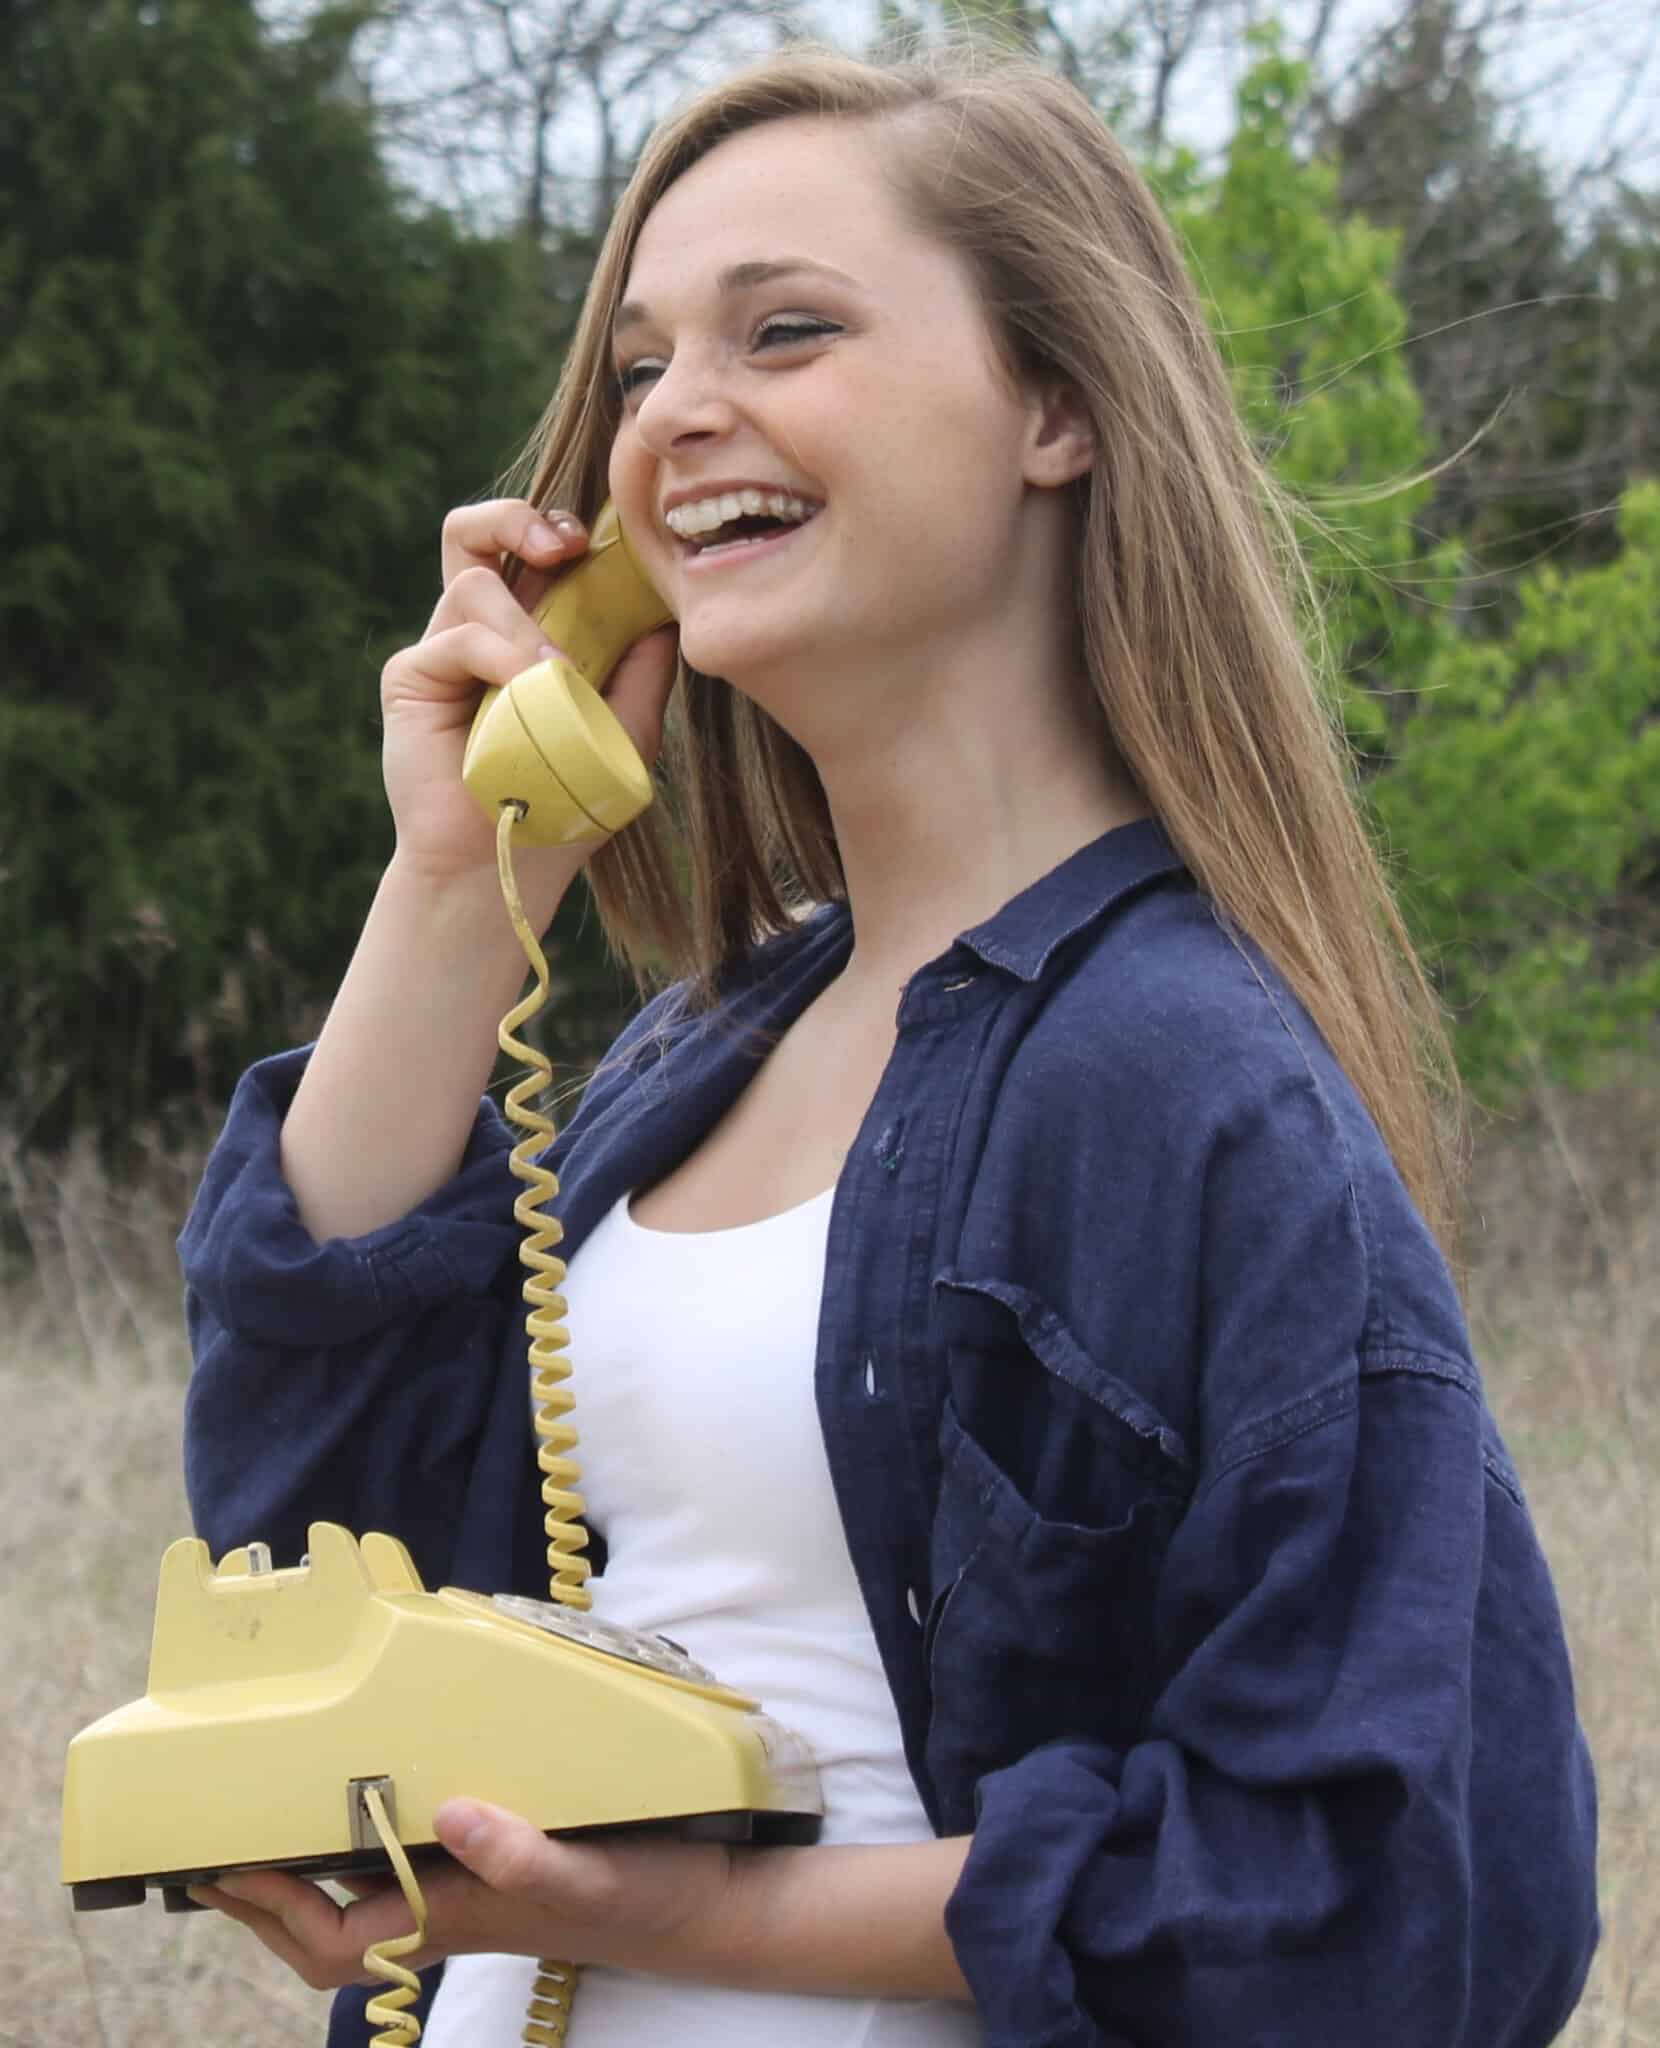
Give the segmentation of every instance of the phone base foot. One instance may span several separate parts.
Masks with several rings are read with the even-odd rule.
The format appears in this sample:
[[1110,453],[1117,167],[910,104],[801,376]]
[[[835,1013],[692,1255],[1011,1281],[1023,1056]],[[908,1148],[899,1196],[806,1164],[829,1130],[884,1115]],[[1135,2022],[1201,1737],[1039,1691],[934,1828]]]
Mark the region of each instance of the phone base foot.
[[73,1883],[69,1888],[74,1909],[78,1911],[98,1911],[143,1904],[147,1887],[142,1879],[116,1878]]

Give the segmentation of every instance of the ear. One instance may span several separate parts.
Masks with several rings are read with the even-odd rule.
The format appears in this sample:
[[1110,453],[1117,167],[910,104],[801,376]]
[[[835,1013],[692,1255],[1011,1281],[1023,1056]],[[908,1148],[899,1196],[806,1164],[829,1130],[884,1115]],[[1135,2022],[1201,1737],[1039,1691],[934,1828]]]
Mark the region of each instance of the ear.
[[1029,396],[1028,427],[1024,471],[1027,482],[1042,488],[1058,488],[1085,473],[1095,461],[1098,445],[1094,426],[1074,386],[1056,379],[1034,388]]

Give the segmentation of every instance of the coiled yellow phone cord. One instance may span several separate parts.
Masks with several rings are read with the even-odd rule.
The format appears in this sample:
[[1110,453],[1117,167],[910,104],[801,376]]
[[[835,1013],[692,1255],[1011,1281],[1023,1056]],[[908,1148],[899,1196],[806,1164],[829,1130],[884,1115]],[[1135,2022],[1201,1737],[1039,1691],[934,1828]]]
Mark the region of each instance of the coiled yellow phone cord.
[[539,1049],[512,1034],[542,1009],[550,989],[546,957],[523,911],[511,863],[511,832],[521,812],[505,803],[498,813],[496,848],[499,880],[510,917],[535,978],[535,986],[502,1020],[497,1036],[501,1050],[530,1068],[507,1093],[504,1113],[525,1132],[508,1160],[514,1175],[527,1184],[515,1201],[514,1217],[526,1234],[520,1245],[520,1260],[530,1270],[521,1290],[531,1309],[526,1319],[544,1504],[552,1600],[586,1611],[592,1604],[587,1585],[591,1567],[583,1555],[589,1535],[581,1520],[585,1502],[576,1488],[580,1469],[571,1454],[578,1436],[567,1418],[574,1402],[564,1383],[570,1375],[564,1299],[558,1291],[567,1268],[550,1250],[563,1236],[558,1220],[541,1209],[558,1194],[557,1178],[536,1156],[554,1135],[554,1124],[535,1105],[535,1097],[551,1083],[551,1066]]
[[[564,1383],[570,1376],[564,1299],[558,1291],[567,1269],[551,1250],[563,1236],[558,1220],[542,1208],[558,1194],[557,1177],[535,1156],[555,1134],[553,1124],[533,1100],[551,1081],[551,1066],[539,1049],[513,1035],[545,1005],[551,984],[546,958],[523,909],[511,863],[511,834],[522,810],[504,803],[499,810],[496,843],[498,874],[508,911],[535,978],[535,987],[503,1017],[497,1034],[501,1050],[530,1069],[509,1089],[504,1105],[507,1116],[525,1132],[510,1154],[510,1169],[526,1185],[515,1201],[514,1216],[524,1232],[519,1255],[528,1272],[522,1292],[531,1309],[526,1319],[548,1549],[551,1599],[586,1611],[591,1605],[582,1495],[577,1491],[576,1430],[567,1418],[574,1402]],[[406,2048],[420,2039],[420,2023],[408,2010],[420,1993],[419,1979],[394,1959],[415,1950],[425,1938],[427,1911],[412,1870],[388,1823],[377,1791],[366,1786],[364,1801],[416,1919],[415,1933],[374,1945],[364,1954],[364,1968],[399,1987],[368,2002],[365,2017],[382,2028],[370,2048]],[[573,1965],[543,1957],[532,1991],[522,2035],[522,2048],[561,2048],[567,2037],[579,1969]]]
[[365,2019],[383,2030],[375,2036],[370,2048],[408,2048],[420,2038],[420,2022],[408,2010],[418,1999],[421,1989],[419,1977],[396,1959],[414,1951],[425,1941],[427,1926],[425,1903],[407,1856],[392,1829],[377,1787],[363,1785],[359,1795],[393,1867],[415,1921],[412,1933],[370,1945],[363,1958],[365,1970],[397,1987],[388,1993],[378,1993],[365,2004]]
[[[574,1450],[577,1431],[567,1418],[574,1402],[564,1383],[570,1375],[564,1299],[558,1291],[567,1268],[550,1250],[563,1236],[556,1218],[541,1209],[559,1193],[556,1176],[535,1156],[555,1134],[551,1121],[533,1103],[551,1081],[551,1066],[539,1049],[512,1035],[544,1006],[549,992],[549,971],[544,953],[525,915],[512,868],[510,835],[521,811],[504,803],[498,814],[496,846],[499,881],[512,923],[535,978],[535,986],[502,1020],[497,1036],[501,1050],[530,1069],[506,1094],[505,1114],[526,1132],[510,1153],[510,1169],[526,1185],[516,1200],[513,1215],[526,1234],[520,1244],[520,1262],[529,1270],[521,1291],[530,1308],[526,1321],[547,1537],[551,1599],[585,1611],[591,1606],[589,1561],[581,1554],[588,1542]],[[578,1972],[573,1965],[543,1957],[540,1961],[522,2034],[522,2048],[559,2048],[567,2037]]]

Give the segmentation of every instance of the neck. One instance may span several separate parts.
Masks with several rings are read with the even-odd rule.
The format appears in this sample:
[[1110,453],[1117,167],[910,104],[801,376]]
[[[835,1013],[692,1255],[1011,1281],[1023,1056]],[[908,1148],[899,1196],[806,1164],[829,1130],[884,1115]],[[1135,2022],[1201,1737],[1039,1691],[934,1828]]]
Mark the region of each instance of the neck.
[[1098,716],[1079,683],[1009,692],[1002,676],[985,673],[978,688],[959,674],[931,690],[910,690],[907,716],[882,726],[868,720],[814,753],[836,830],[854,926],[854,949],[842,981],[848,993],[896,992],[919,967],[1100,834],[1147,814],[1145,805],[1111,755]]
[[908,617],[850,619],[845,637],[826,636],[804,660],[800,645],[744,678],[740,686],[783,724],[814,761],[828,800],[854,918],[854,950],[840,983],[845,992],[895,993],[918,967],[1101,833],[1145,815],[1148,809],[1115,756],[1073,646],[1072,560],[1061,533],[1064,508],[1045,499],[1006,551],[998,584],[968,606],[915,605]]

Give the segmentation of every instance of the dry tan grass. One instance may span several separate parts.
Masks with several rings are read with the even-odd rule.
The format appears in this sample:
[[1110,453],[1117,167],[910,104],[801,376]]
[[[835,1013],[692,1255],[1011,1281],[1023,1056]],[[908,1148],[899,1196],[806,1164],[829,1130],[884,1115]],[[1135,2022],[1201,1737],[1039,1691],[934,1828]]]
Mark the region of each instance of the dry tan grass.
[[1541,1088],[1534,1111],[1515,1128],[1487,1132],[1479,1157],[1472,1237],[1471,1311],[1494,1403],[1517,1461],[1556,1580],[1574,1656],[1581,1708],[1599,1773],[1604,1936],[1589,1991],[1565,2039],[1575,2048],[1647,2048],[1660,2043],[1660,1864],[1653,1837],[1660,1806],[1660,1534],[1654,1525],[1660,1470],[1660,1066],[1650,1064],[1599,1095],[1575,1101]]
[[[77,1917],[56,1885],[59,1787],[64,1746],[77,1727],[142,1691],[157,1557],[187,1527],[177,1453],[185,1364],[170,1246],[194,1162],[156,1156],[141,1182],[105,1187],[93,1156],[81,1153],[50,1174],[0,1146],[0,1183],[29,1217],[30,1257],[0,1275],[0,1400],[7,1423],[0,1455],[8,1511],[0,1530],[0,1634],[10,1666],[1,1731],[11,1772],[9,1852],[0,1868],[0,1949],[9,1967],[0,2048],[142,2048],[200,2037],[255,2048],[316,2048],[327,2000],[305,1989],[238,1932],[207,1916],[165,1917],[156,1909]],[[1651,1506],[1660,1454],[1660,1069],[1651,1066],[1599,1097],[1564,1103],[1545,1093],[1524,1125],[1489,1132],[1481,1148],[1472,1234],[1472,1307],[1493,1394],[1557,1575],[1602,1786],[1605,1937],[1590,1992],[1564,2039],[1570,2048],[1660,2048],[1660,1875],[1651,1843],[1660,1768],[1660,1563]]]
[[28,1215],[31,1261],[0,1287],[0,1480],[7,1511],[0,1525],[0,1636],[8,1666],[0,1718],[8,1775],[8,1851],[0,1866],[0,1950],[7,1962],[0,2048],[149,2048],[196,2040],[269,2048],[317,2048],[329,2003],[214,1915],[165,1916],[153,1901],[143,1910],[76,1915],[56,1881],[63,1751],[78,1727],[143,1692],[158,1559],[167,1542],[188,1531],[178,1448],[186,1357],[171,1248],[189,1165],[155,1158],[140,1182],[107,1187],[92,1155],[82,1152],[51,1173],[0,1148],[0,1184]]

